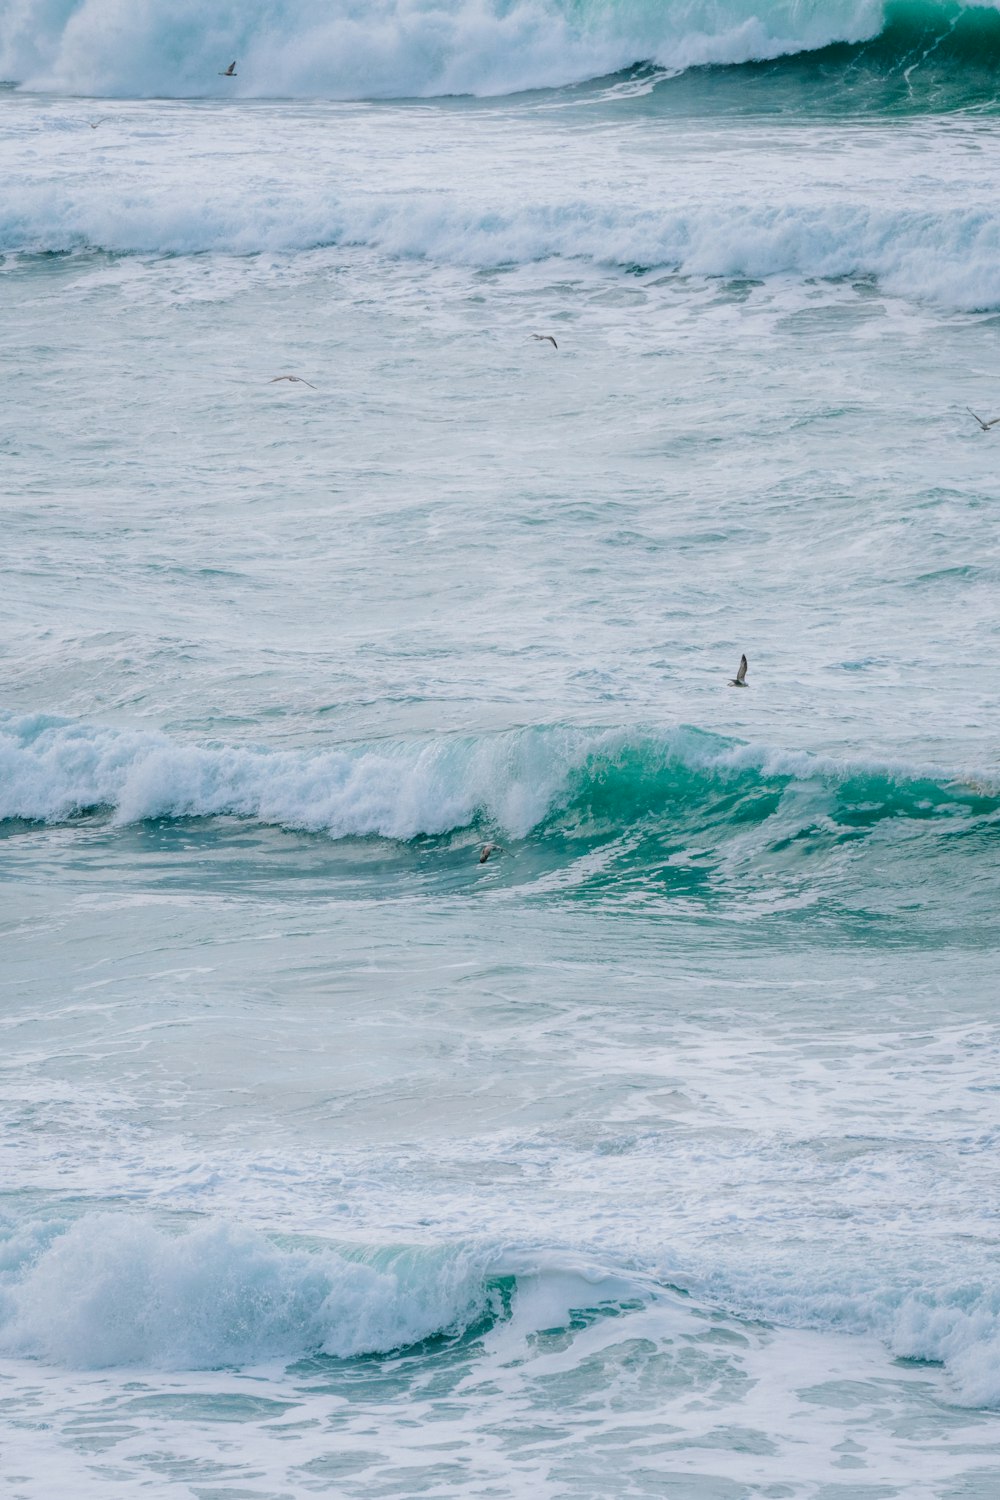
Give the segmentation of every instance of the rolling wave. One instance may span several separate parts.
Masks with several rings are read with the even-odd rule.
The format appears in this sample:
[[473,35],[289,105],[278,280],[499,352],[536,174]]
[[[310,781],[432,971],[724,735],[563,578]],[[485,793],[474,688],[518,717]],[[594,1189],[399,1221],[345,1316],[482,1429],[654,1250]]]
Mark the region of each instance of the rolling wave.
[[953,777],[912,766],[842,761],[746,743],[684,727],[665,731],[538,727],[491,735],[374,742],[320,751],[268,751],[247,746],[181,743],[159,734],[129,732],[38,716],[0,721],[0,819],[59,823],[89,814],[109,815],[117,826],[151,820],[234,818],[341,840],[378,837],[400,843],[457,840],[460,850],[476,835],[499,836],[522,850],[505,877],[540,892],[648,897],[729,904],[735,916],[807,906],[823,898],[886,915],[921,907],[920,890],[946,889],[952,879],[938,862],[970,859],[976,874],[965,895],[963,922],[974,924],[995,899],[995,845],[1000,826],[1000,787],[972,776]]
[[[32,89],[102,96],[204,96],[365,98],[494,95],[573,84],[613,74],[643,61],[675,73],[842,49],[822,61],[850,65],[859,61],[891,73],[929,62],[988,69],[1000,53],[1000,18],[994,5],[943,0],[912,0],[886,5],[880,0],[541,0],[327,0],[266,3],[262,0],[151,0],[140,7],[116,0],[0,0],[0,75]],[[240,60],[236,79],[222,84],[218,75],[234,55]]]

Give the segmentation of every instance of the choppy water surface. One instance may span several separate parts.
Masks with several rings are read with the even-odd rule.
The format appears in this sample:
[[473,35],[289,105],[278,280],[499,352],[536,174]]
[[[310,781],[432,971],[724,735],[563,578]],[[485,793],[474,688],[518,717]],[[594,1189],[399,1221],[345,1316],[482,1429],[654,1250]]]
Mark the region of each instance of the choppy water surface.
[[[387,10],[367,31],[347,4],[276,27],[277,9],[121,16],[113,59],[99,49],[109,7],[0,3],[0,111],[4,590],[0,594],[0,1067],[0,1477],[18,1500],[342,1496],[990,1498],[1000,1489],[996,967],[1000,832],[995,444],[964,410],[1000,411],[995,10],[987,6],[686,7]],[[215,76],[239,52],[237,97]],[[750,689],[725,686],[745,649]]]

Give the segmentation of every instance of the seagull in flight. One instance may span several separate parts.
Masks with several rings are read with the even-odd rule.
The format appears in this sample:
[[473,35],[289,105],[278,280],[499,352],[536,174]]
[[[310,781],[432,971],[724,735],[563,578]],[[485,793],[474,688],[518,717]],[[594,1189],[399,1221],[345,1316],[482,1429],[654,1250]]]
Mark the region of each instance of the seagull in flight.
[[236,62],[234,59],[230,64],[226,70],[219,73],[219,76],[230,78],[238,76],[236,72]]
[[531,336],[534,341],[547,341],[551,343],[554,349],[558,349],[558,345],[554,337],[550,335],[546,335],[532,334]]
[[106,117],[102,117],[96,121],[88,122],[91,129],[96,129],[102,124],[106,122]]
[[306,384],[311,389],[317,389],[312,383],[299,376],[292,374],[288,374],[275,377],[267,383],[277,383],[283,381]]
[[735,678],[730,680],[728,685],[734,687],[744,687],[747,685],[745,680],[748,667],[747,657],[744,653],[741,657],[739,668]]
[[977,422],[983,431],[988,431],[991,427],[1000,423],[1000,417],[986,421],[976,414],[972,409],[967,407],[967,409]]
[[500,850],[500,846],[494,843],[486,843],[483,847],[479,857],[479,863],[484,865],[489,859],[491,854]]

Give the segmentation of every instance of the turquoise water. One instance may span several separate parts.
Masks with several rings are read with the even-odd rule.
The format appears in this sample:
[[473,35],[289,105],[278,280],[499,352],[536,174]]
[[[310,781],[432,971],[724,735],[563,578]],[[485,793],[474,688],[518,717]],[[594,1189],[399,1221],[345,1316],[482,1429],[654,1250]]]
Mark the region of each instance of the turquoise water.
[[[1000,24],[991,6],[719,5],[358,7],[17,5],[0,0],[0,279],[4,588],[0,596],[0,1066],[0,1477],[18,1500],[463,1496],[992,1500],[1000,1486],[996,975],[1000,821],[995,443],[965,409],[996,417],[1000,349],[995,66]],[[745,650],[748,690],[726,686]]]

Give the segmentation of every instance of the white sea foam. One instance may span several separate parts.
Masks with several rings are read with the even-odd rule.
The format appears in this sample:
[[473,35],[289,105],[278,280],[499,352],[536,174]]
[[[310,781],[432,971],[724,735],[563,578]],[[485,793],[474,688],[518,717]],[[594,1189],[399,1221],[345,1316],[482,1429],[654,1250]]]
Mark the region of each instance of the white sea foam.
[[586,742],[573,732],[549,736],[526,733],[471,740],[458,737],[353,747],[321,752],[270,752],[234,746],[185,745],[161,735],[78,725],[70,721],[30,718],[7,722],[0,730],[0,817],[58,821],[92,808],[112,809],[122,824],[150,818],[231,815],[308,831],[326,831],[336,837],[378,835],[402,839],[464,827],[483,814],[515,836],[526,833],[543,817]]
[[9,185],[0,208],[0,251],[31,253],[98,249],[115,253],[285,253],[326,246],[362,246],[390,256],[481,268],[532,263],[558,257],[609,266],[662,268],[706,277],[875,277],[891,292],[967,311],[1000,307],[1000,214],[993,205],[974,201],[936,209],[842,200],[682,202],[651,209],[608,199],[599,205],[582,199],[509,205],[456,198],[445,192],[351,195],[300,182],[274,183],[258,194],[195,181],[175,184],[170,192],[137,185],[123,196],[121,186],[92,178],[68,187],[63,180]]
[[938,1361],[946,1365],[960,1399],[972,1406],[1000,1406],[1000,1292],[977,1286],[965,1289],[944,1302],[928,1295],[908,1298],[897,1315],[891,1335],[891,1347],[898,1356]]
[[[0,76],[40,89],[97,95],[184,96],[221,93],[260,96],[384,97],[504,93],[585,80],[649,59],[669,68],[767,58],[875,35],[883,22],[882,0],[836,0],[823,4],[781,0],[632,0],[622,7],[603,0],[514,0],[309,0],[266,5],[262,0],[149,0],[141,6],[126,0],[0,0]],[[239,59],[237,78],[223,83],[217,76],[235,54]]]
[[896,1357],[940,1364],[947,1372],[950,1393],[958,1403],[972,1407],[1000,1407],[1000,1293],[986,1283],[965,1283],[937,1272],[929,1274],[925,1290],[906,1290],[913,1282],[912,1269],[887,1257],[884,1263],[837,1270],[820,1254],[805,1255],[796,1270],[785,1264],[777,1275],[767,1258],[755,1263],[753,1253],[732,1273],[714,1270],[702,1279],[696,1274],[681,1278],[703,1301],[717,1301],[741,1317],[761,1318],[777,1326],[877,1338]]

